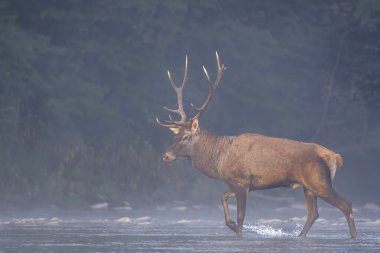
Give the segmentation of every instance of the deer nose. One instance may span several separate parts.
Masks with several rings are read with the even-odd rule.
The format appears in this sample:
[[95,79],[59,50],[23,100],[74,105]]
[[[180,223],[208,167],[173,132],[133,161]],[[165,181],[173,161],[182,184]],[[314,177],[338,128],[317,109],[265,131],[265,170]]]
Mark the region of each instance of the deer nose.
[[163,161],[168,162],[170,162],[176,159],[176,156],[171,152],[166,152],[163,156]]

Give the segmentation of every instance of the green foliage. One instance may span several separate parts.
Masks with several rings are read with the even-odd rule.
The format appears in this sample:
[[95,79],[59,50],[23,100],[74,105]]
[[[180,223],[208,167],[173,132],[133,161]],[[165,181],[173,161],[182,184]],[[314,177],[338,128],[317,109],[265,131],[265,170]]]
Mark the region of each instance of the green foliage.
[[[205,64],[213,76],[215,68],[214,51],[218,50],[227,69],[221,86],[200,126],[222,134],[238,134],[246,131],[316,142],[341,150],[344,156],[357,157],[348,162],[350,176],[347,182],[351,184],[359,172],[352,167],[362,163],[372,184],[380,178],[375,168],[379,158],[372,154],[379,151],[380,130],[379,44],[380,6],[377,0],[291,1],[212,0],[204,1],[141,0],[47,1],[0,0],[0,174],[0,202],[4,204],[23,205],[30,203],[47,203],[65,207],[85,207],[97,201],[118,201],[126,199],[165,199],[194,197],[203,198],[219,193],[220,186],[194,172],[187,163],[179,163],[169,168],[161,164],[160,155],[171,136],[155,124],[155,116],[163,117],[162,105],[172,106],[176,101],[166,77],[166,70],[170,68],[176,81],[182,77],[184,55],[188,53],[190,62],[190,78],[186,88],[185,101],[199,104],[207,93],[207,86],[200,67]],[[357,196],[362,193],[357,186]]]

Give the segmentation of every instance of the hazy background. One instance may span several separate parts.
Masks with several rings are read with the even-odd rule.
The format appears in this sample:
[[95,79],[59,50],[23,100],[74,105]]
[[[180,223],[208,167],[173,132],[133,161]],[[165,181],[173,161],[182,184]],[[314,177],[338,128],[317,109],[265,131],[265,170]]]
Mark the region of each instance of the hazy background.
[[[370,202],[380,204],[380,2],[376,0],[337,0],[333,1],[277,0],[254,1],[248,0],[173,1],[157,0],[32,0],[0,0],[0,208],[23,208],[55,206],[59,208],[87,208],[95,203],[107,202],[112,206],[128,200],[134,207],[180,200],[190,200],[194,203],[219,203],[219,196],[226,187],[222,183],[207,178],[191,167],[189,162],[180,161],[168,166],[161,162],[161,154],[172,139],[172,133],[156,124],[155,117],[165,118],[167,114],[162,107],[175,105],[176,98],[167,79],[166,70],[170,68],[176,80],[182,79],[184,55],[189,55],[189,79],[185,91],[185,104],[201,102],[207,95],[207,84],[201,70],[203,64],[207,66],[211,75],[215,74],[215,51],[218,51],[227,68],[221,85],[207,111],[201,118],[201,127],[220,134],[233,135],[245,132],[253,132],[273,136],[316,142],[342,154],[345,162],[344,169],[337,174],[335,186],[340,193],[358,205]],[[303,198],[302,190],[273,190],[258,192],[262,196]]]

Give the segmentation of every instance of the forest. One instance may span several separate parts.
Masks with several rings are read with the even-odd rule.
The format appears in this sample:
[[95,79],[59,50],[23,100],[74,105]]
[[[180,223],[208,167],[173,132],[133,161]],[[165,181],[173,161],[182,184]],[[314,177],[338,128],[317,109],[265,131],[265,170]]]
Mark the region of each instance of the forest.
[[[211,199],[218,204],[219,196],[226,187],[221,183],[206,177],[192,168],[190,162],[180,161],[168,166],[162,162],[162,154],[173,138],[171,132],[156,123],[155,118],[163,119],[167,116],[163,106],[175,106],[176,98],[166,74],[168,68],[176,81],[182,79],[185,55],[189,56],[189,79],[184,94],[185,109],[191,114],[190,102],[197,104],[207,96],[207,82],[202,72],[202,65],[206,66],[212,76],[216,74],[215,51],[219,53],[221,60],[227,67],[222,83],[209,107],[200,120],[201,127],[222,135],[234,135],[250,132],[308,142],[317,142],[343,155],[344,167],[338,174],[334,183],[336,188],[355,203],[379,202],[380,160],[380,0],[333,0],[329,1],[299,0],[198,0],[32,0],[0,0],[0,208],[31,208],[36,207],[85,208],[102,201],[113,203],[127,201],[139,206],[160,202],[188,199],[205,202]],[[289,191],[275,191],[267,193],[287,197]]]

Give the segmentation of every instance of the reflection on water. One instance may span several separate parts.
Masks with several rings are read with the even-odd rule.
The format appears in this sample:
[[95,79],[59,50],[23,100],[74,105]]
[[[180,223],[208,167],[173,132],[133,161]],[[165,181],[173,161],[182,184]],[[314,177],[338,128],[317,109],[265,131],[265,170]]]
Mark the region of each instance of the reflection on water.
[[298,234],[302,228],[303,216],[284,219],[256,218],[256,222],[249,223],[253,218],[247,217],[244,229],[244,239],[238,240],[224,224],[223,217],[219,209],[209,209],[205,208],[194,210],[166,210],[161,213],[156,211],[112,212],[103,212],[35,213],[13,213],[0,217],[0,253],[11,252],[137,252],[307,252],[380,252],[380,226],[376,222],[380,220],[375,217],[357,219],[358,239],[354,240],[349,239],[349,232],[344,220],[340,218],[324,219],[314,225],[307,238],[297,238]]

